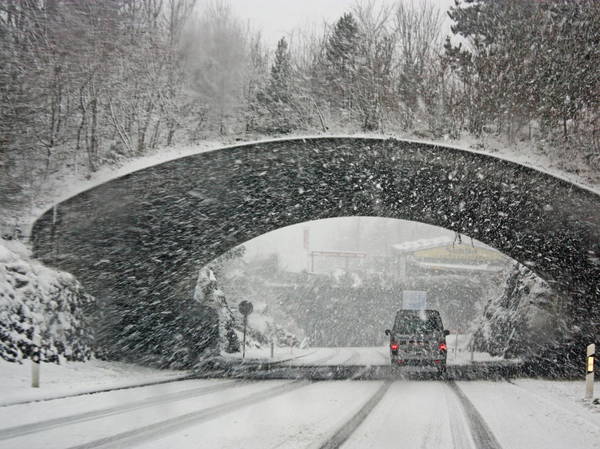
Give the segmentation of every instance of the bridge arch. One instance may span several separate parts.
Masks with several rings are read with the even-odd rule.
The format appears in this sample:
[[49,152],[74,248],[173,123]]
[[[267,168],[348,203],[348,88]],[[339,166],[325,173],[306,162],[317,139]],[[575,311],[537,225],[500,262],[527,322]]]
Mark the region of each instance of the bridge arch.
[[32,231],[34,254],[48,263],[75,274],[92,294],[99,298],[120,297],[124,302],[140,296],[166,298],[176,295],[172,278],[185,279],[191,291],[197,269],[235,246],[270,231],[304,221],[343,216],[377,216],[423,222],[462,233],[495,248],[527,266],[560,291],[573,297],[570,310],[573,317],[589,316],[590,331],[598,333],[600,294],[600,195],[540,171],[488,155],[443,146],[392,139],[322,137],[289,139],[246,144],[184,157],[131,173],[64,200],[37,220]]

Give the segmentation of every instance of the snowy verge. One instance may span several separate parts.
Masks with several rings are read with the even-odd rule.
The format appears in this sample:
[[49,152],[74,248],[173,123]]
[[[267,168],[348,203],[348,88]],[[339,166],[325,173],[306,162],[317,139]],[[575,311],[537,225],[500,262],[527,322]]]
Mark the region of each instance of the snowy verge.
[[585,413],[592,411],[596,419],[596,424],[600,427],[600,378],[594,382],[594,400],[584,400],[586,385],[583,374],[581,380],[571,380],[567,381],[559,380],[517,379],[512,382],[516,385],[543,400],[552,402],[554,405],[568,409],[577,414]]
[[27,360],[22,363],[12,363],[0,360],[0,406],[27,401],[37,401],[84,394],[93,393],[99,390],[126,388],[142,384],[179,379],[190,375],[189,371],[161,370],[120,362],[108,362],[97,360],[93,360],[86,362],[64,362],[60,365],[49,363],[42,363],[40,369],[40,388],[31,388],[31,362]]
[[[247,363],[268,363],[288,361],[302,358],[317,352],[324,348],[317,348],[313,349],[309,348],[305,349],[300,349],[292,347],[275,347],[273,359],[270,355],[270,347],[266,346],[261,347],[247,347],[245,353],[245,357],[244,361]],[[241,360],[242,356],[241,349],[240,352],[224,354],[224,358],[232,360]]]

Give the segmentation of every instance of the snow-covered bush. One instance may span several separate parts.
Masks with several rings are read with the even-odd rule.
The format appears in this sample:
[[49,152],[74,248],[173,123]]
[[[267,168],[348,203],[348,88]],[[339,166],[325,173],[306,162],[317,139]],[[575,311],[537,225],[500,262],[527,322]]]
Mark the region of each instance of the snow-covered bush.
[[[59,355],[69,360],[85,360],[90,358],[91,354],[92,337],[86,317],[86,308],[93,303],[93,298],[84,292],[78,281],[71,274],[53,270],[30,258],[27,249],[21,244],[13,240],[0,240],[0,358],[15,362],[30,357],[38,348],[44,361],[59,361]],[[39,348],[36,341],[36,335],[39,336]]]
[[525,266],[518,264],[514,264],[507,273],[506,286],[501,295],[491,298],[484,309],[483,316],[474,336],[475,349],[485,351],[493,355],[528,358],[537,354],[541,349],[546,347],[559,338],[566,332],[566,324],[563,317],[560,297],[541,279]]

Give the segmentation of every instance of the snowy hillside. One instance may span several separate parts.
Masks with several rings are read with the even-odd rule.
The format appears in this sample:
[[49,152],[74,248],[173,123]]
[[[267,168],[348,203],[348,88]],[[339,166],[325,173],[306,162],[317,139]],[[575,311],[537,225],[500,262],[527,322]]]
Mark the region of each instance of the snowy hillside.
[[[207,316],[213,316],[196,329],[196,334],[209,335],[208,340],[203,339],[203,345],[197,345],[194,354],[189,355],[193,358],[202,354],[207,355],[216,354],[237,353],[241,351],[241,343],[243,339],[243,317],[238,308],[239,300],[227,296],[219,287],[220,282],[211,268],[206,267],[199,272],[193,301],[203,308],[203,313]],[[246,347],[256,349],[266,348],[273,342],[278,346],[299,346],[300,342],[296,336],[279,325],[271,315],[268,306],[264,303],[255,302],[253,313],[249,315],[246,332]],[[235,256],[230,260],[227,255],[216,261],[213,267],[222,272],[225,266],[238,263]],[[213,313],[207,313],[207,309],[211,309]]]
[[35,336],[39,334],[42,358],[47,361],[58,361],[61,356],[69,360],[85,360],[90,358],[92,338],[85,316],[85,309],[93,303],[94,299],[85,293],[77,280],[70,274],[53,270],[30,258],[28,250],[18,241],[0,239],[0,358],[10,361],[19,361],[30,356],[35,349]]
[[561,299],[549,286],[526,267],[519,264],[514,264],[507,273],[505,291],[500,295],[492,298],[486,306],[479,326],[475,335],[475,341],[476,349],[486,351],[493,355],[498,355],[510,358],[522,356],[529,357],[561,337],[566,330],[564,319],[561,314]]

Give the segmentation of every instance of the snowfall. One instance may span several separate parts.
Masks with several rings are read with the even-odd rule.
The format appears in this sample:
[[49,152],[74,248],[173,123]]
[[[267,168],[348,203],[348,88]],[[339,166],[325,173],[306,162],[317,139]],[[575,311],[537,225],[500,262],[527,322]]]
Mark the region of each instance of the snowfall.
[[[442,381],[425,378],[416,380],[408,376],[379,380],[336,380],[312,382],[305,380],[246,380],[222,378],[201,379],[186,371],[160,370],[128,364],[102,361],[42,363],[40,388],[31,388],[31,362],[13,363],[0,361],[0,448],[130,448],[312,448],[333,447],[356,448],[474,448],[581,449],[600,448],[600,382],[595,382],[596,400],[584,400],[585,384],[583,378],[570,381],[553,381],[541,379],[514,379],[498,381]],[[208,142],[198,147],[178,147],[101,170],[88,179],[78,174],[57,176],[55,182],[32,206],[24,220],[30,223],[46,209],[61,200],[121,175],[172,159],[219,148],[227,142]],[[308,365],[385,365],[389,363],[386,347],[371,348],[277,348],[272,359],[268,348],[253,348],[246,353],[249,363],[264,360],[297,366]],[[567,173],[544,154],[532,155],[491,142],[460,141],[453,145],[528,165],[598,191],[598,180]],[[466,364],[498,361],[486,354],[469,352],[449,339],[448,364]]]
[[[207,379],[189,378],[191,372],[156,370],[132,365],[93,360],[87,363],[67,362],[60,365],[43,363],[40,370],[40,388],[30,388],[31,364],[28,360],[21,364],[1,362],[0,448],[97,448],[101,447],[188,448],[309,448],[332,447],[357,448],[519,448],[538,449],[559,448],[580,449],[600,448],[600,402],[584,400],[585,380],[561,381],[519,379],[496,381],[467,381],[411,380],[402,377],[375,381],[342,380],[338,381]],[[388,364],[385,347],[369,348],[310,348],[303,350],[276,347],[275,358],[283,364]],[[250,355],[254,360],[269,357],[265,352],[257,351]],[[596,382],[596,398],[600,392],[600,382]],[[454,358],[450,346],[449,363]]]

